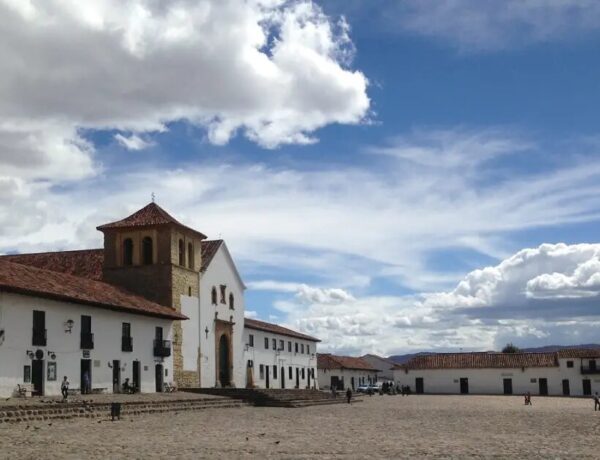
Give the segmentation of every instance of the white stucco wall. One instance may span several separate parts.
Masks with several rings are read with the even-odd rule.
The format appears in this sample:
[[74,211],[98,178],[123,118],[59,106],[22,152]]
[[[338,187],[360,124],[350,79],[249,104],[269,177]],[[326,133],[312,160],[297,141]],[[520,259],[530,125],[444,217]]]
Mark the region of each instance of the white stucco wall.
[[[112,360],[119,360],[121,369],[121,383],[127,377],[132,381],[132,361],[140,361],[141,392],[155,392],[155,364],[161,361],[166,371],[165,382],[172,382],[172,358],[154,358],[153,347],[156,327],[163,327],[163,340],[171,340],[172,332],[172,321],[163,319],[108,310],[95,307],[28,296],[0,292],[0,328],[5,331],[4,341],[0,343],[0,397],[7,397],[12,395],[18,383],[23,383],[24,366],[33,364],[27,354],[28,350],[35,352],[38,348],[44,352],[44,387],[46,395],[59,395],[62,376],[67,376],[71,384],[71,388],[80,388],[80,361],[83,357],[83,352],[80,348],[81,315],[89,315],[92,319],[92,332],[94,336],[94,349],[88,352],[92,363],[91,374],[93,388],[106,388],[108,392],[112,392]],[[32,323],[34,310],[45,311],[47,342],[46,347],[32,346]],[[131,323],[131,335],[133,339],[133,352],[121,352],[122,322]],[[57,381],[47,381],[47,361],[55,361],[57,365]],[[65,333],[65,322],[70,319],[75,322],[71,333]],[[57,356],[54,360],[49,357],[50,351]]]
[[354,379],[354,389],[358,388],[359,385],[373,383],[378,381],[378,372],[373,371],[346,369],[318,369],[318,378],[320,389],[331,389],[331,378],[336,377],[343,380],[344,389],[352,388],[352,379]]
[[[232,341],[233,359],[233,367],[232,384],[237,387],[245,387],[245,369],[243,363],[243,358],[244,300],[244,285],[238,277],[232,260],[224,243],[222,243],[205,272],[200,274],[199,342],[201,354],[200,359],[200,386],[208,388],[217,386],[216,364],[217,360],[215,342],[215,315],[220,320],[229,321],[231,316],[234,324]],[[229,294],[233,293],[235,301],[235,307],[232,311],[227,304],[220,303],[219,285],[227,285],[226,299],[228,303]],[[211,301],[211,292],[213,285],[218,289],[218,305],[213,305]]]
[[[267,374],[266,367],[269,367],[269,388],[281,388],[292,389],[297,386],[301,389],[305,389],[310,383],[310,388],[319,388],[317,380],[309,376],[310,369],[313,369],[311,375],[317,376],[316,365],[317,342],[297,338],[285,335],[268,332],[246,327],[244,331],[244,369],[250,359],[253,363],[252,378],[254,386],[260,388],[267,388]],[[277,379],[273,378],[273,366],[277,366]],[[254,338],[254,346],[249,346],[251,334]],[[265,366],[262,379],[260,373],[260,365]],[[281,368],[284,367],[284,379],[282,383]],[[277,349],[273,349],[272,342],[275,338]],[[268,338],[268,349],[265,348],[265,338]],[[289,370],[292,366],[292,379],[289,378]],[[292,343],[292,350],[290,353],[288,342]],[[299,351],[295,352],[295,343],[297,342]],[[280,341],[283,341],[283,350],[280,350],[281,345]],[[304,345],[304,353],[301,352],[301,345]],[[298,380],[296,376],[296,369],[298,369]],[[301,375],[304,368],[304,379]]]
[[[468,378],[469,394],[504,394],[503,379],[512,379],[512,386],[513,394],[522,394],[529,392],[533,395],[539,395],[539,378],[546,378],[548,386],[548,395],[563,395],[562,381],[565,379],[569,380],[570,396],[583,396],[583,379],[589,379],[591,383],[592,394],[596,391],[600,392],[600,374],[592,375],[582,375],[580,369],[581,359],[560,359],[558,367],[539,368],[491,369],[448,369],[426,370],[411,370],[407,373],[403,370],[394,370],[394,377],[396,384],[409,385],[412,391],[416,392],[416,378],[423,378],[425,393],[460,394],[460,378]],[[574,368],[568,368],[566,361],[574,361]],[[586,366],[588,360],[582,360]]]

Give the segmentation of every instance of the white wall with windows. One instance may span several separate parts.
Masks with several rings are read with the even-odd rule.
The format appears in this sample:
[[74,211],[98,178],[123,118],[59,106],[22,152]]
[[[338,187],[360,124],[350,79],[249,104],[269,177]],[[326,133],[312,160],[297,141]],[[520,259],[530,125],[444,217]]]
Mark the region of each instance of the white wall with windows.
[[560,359],[558,366],[552,367],[457,369],[437,369],[413,370],[395,369],[394,378],[396,384],[410,386],[412,392],[417,392],[441,394],[458,394],[462,393],[477,394],[510,394],[521,395],[528,392],[534,395],[546,394],[554,396],[582,396],[600,392],[600,373],[581,373],[581,365],[585,370],[589,368],[590,359],[570,358]]
[[355,390],[361,385],[372,384],[378,382],[378,372],[374,371],[358,369],[318,369],[318,381],[321,389],[329,390],[334,384],[338,390],[344,390],[348,388]]
[[315,378],[317,365],[316,352],[317,342],[247,327],[244,330],[244,359],[246,366],[246,377],[245,386],[252,386],[257,388],[294,389],[319,388],[318,382]]
[[[51,300],[32,296],[0,292],[0,397],[9,397],[14,395],[18,384],[31,383],[34,378],[41,376],[41,388],[44,395],[59,395],[62,378],[67,375],[71,388],[81,389],[81,368],[89,365],[92,388],[113,392],[113,377],[119,376],[120,381],[115,389],[119,389],[127,377],[132,384],[136,379],[133,369],[139,369],[139,387],[143,393],[156,391],[157,370],[165,382],[172,382],[172,357],[156,357],[154,348],[157,328],[162,328],[163,340],[170,341],[172,334],[172,320],[111,310],[68,302]],[[93,341],[93,348],[82,350],[82,316],[89,317],[91,336],[86,334],[84,338],[88,347]],[[34,332],[34,311],[45,313],[35,313],[38,320],[43,317],[43,326],[38,327],[38,332]],[[130,331],[131,340],[123,339],[124,330]],[[37,345],[33,344],[34,334]]]
[[[231,323],[233,334],[231,341],[233,366],[231,381],[232,386],[245,387],[245,370],[243,364],[243,358],[244,300],[244,293],[245,287],[236,269],[225,243],[223,241],[206,270],[200,274],[200,307],[198,328],[200,352],[200,387],[209,388],[219,386],[216,367],[218,358],[216,347],[219,338],[215,337],[216,319]],[[213,288],[216,295],[213,299]]]

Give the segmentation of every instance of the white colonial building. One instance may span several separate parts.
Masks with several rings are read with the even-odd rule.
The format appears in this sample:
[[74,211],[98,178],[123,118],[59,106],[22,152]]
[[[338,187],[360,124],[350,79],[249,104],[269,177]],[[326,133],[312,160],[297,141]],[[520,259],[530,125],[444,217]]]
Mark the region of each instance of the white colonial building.
[[338,390],[343,390],[349,388],[355,390],[362,385],[375,384],[378,380],[378,370],[362,358],[346,356],[341,356],[329,354],[318,354],[318,381],[321,389],[329,389],[334,387]]
[[10,262],[0,258],[0,397],[13,397],[19,385],[31,388],[36,395],[60,395],[62,377],[67,376],[72,389],[83,389],[84,372],[90,377],[92,391],[119,392],[125,378],[140,391],[147,392],[161,391],[164,381],[172,381],[173,367],[170,344],[173,320],[185,318],[170,308],[139,298],[106,283]]
[[526,394],[539,395],[586,396],[600,391],[600,366],[596,365],[600,357],[600,349],[565,349],[557,352],[547,353],[450,353],[426,355],[414,357],[405,364],[396,366],[394,373],[395,382],[400,385],[409,386],[414,393],[453,394]]
[[261,321],[246,318],[244,333],[244,360],[246,364],[246,379],[245,386],[251,388],[305,389],[309,388],[318,389],[318,382],[315,378],[317,363],[316,355],[318,339],[281,326]]

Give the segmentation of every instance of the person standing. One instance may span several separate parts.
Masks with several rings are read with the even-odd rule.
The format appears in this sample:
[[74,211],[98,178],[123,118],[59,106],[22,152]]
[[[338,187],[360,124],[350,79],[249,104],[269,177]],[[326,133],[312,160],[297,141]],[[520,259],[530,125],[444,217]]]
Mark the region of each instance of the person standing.
[[349,386],[346,392],[347,403],[349,404],[351,403],[352,395],[352,391],[350,387]]
[[66,375],[64,378],[61,384],[61,392],[63,397],[63,401],[66,401],[68,397],[68,393],[69,383]]
[[598,392],[596,392],[594,396],[594,411],[600,410],[600,398],[598,394]]

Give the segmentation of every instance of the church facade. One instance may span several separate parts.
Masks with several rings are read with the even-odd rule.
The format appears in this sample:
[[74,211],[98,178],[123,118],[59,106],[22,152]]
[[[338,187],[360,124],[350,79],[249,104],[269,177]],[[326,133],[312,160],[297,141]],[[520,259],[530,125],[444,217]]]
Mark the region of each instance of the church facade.
[[[234,387],[255,386],[254,379],[248,377],[248,369],[253,366],[245,343],[244,296],[245,287],[225,242],[221,240],[208,240],[204,234],[181,223],[153,202],[126,218],[96,227],[105,236],[103,249],[0,256],[0,361],[10,354],[13,365],[6,371],[0,370],[0,396],[13,392],[19,383],[30,383],[34,373],[39,394],[56,394],[60,387],[54,376],[64,374],[79,382],[87,372],[93,387],[110,392],[120,390],[124,377],[135,383],[140,391],[161,391],[164,382],[173,382],[180,387]],[[73,358],[81,354],[81,360],[73,360],[67,365],[67,354]],[[309,338],[312,343],[313,362],[317,340]],[[45,326],[42,316],[55,325],[51,328]],[[143,354],[134,356],[130,348]],[[299,368],[312,366],[308,361]],[[80,343],[73,343],[75,333]]]

